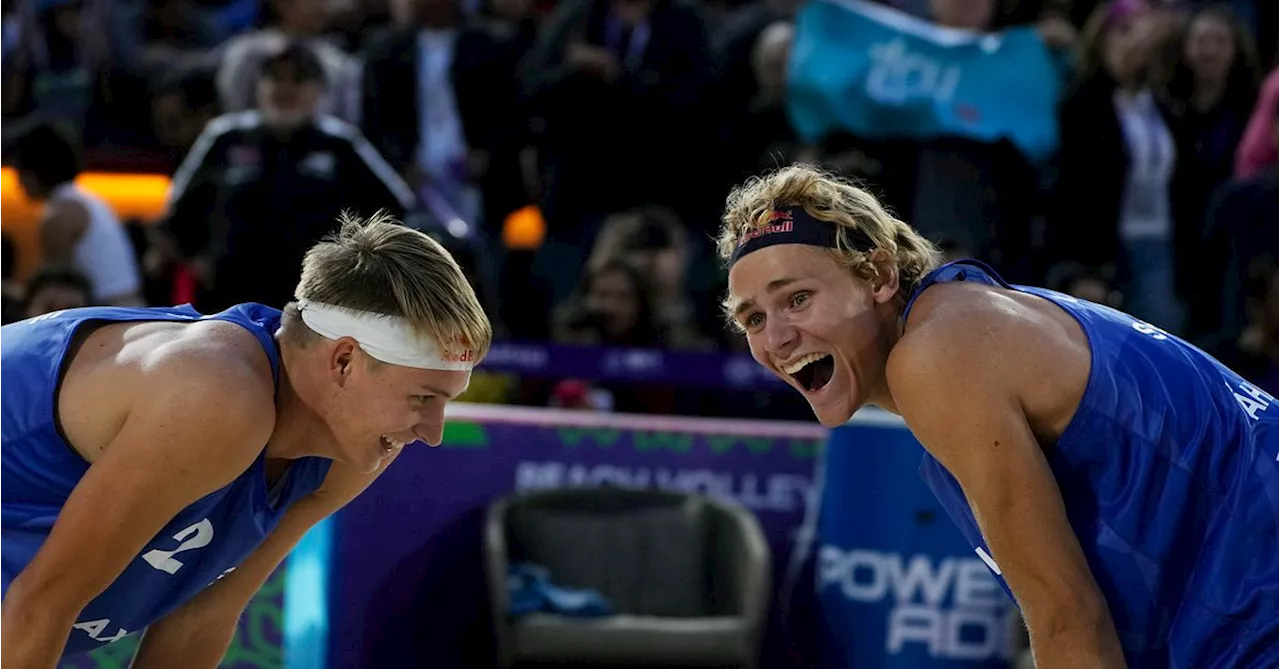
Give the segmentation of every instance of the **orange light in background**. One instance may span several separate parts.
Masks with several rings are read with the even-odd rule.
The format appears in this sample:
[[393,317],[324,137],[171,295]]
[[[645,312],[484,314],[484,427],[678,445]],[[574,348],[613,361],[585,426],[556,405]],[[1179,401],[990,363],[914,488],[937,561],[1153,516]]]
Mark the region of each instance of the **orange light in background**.
[[[84,173],[76,181],[77,185],[105,200],[121,219],[138,219],[150,223],[159,218],[163,212],[170,187],[170,179],[164,175],[142,174]],[[18,259],[17,276],[21,279],[27,277],[41,264],[38,224],[43,205],[27,198],[18,181],[17,175],[10,167],[0,168],[0,225],[15,245]]]
[[544,240],[546,232],[546,224],[539,208],[533,205],[529,205],[509,214],[504,222],[502,234],[503,243],[507,248],[517,250],[532,250],[540,247]]
[[149,223],[155,221],[163,214],[171,183],[169,178],[163,175],[143,174],[126,174],[84,173],[77,180],[77,185],[101,197],[111,205],[121,219],[140,219]]

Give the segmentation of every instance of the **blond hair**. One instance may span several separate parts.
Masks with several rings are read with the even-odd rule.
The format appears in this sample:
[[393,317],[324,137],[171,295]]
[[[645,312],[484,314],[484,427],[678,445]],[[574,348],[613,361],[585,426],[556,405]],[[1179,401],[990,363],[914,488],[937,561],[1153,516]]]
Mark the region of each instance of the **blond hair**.
[[[419,336],[432,338],[448,353],[455,354],[467,349],[473,350],[477,361],[484,357],[492,343],[492,327],[475,293],[454,258],[441,244],[422,232],[406,227],[389,215],[380,212],[366,220],[343,212],[338,232],[309,249],[303,261],[301,278],[295,292],[295,299],[325,303],[356,310],[403,317],[412,325]],[[290,303],[285,310],[285,332],[295,332],[295,340],[304,345],[314,333],[302,323],[296,303]]]
[[[872,194],[849,181],[810,165],[798,164],[780,168],[761,177],[754,177],[734,189],[728,197],[717,242],[718,255],[727,264],[744,234],[767,225],[773,212],[780,208],[800,206],[814,219],[837,225],[837,248],[830,250],[832,257],[859,278],[870,281],[879,276],[880,270],[872,260],[872,251],[883,248],[893,260],[898,276],[900,297],[904,300],[927,273],[941,264],[942,256],[940,250],[906,223],[892,216]],[[873,248],[860,250],[851,245],[849,232],[860,231],[871,241]],[[731,306],[726,298],[726,310]]]

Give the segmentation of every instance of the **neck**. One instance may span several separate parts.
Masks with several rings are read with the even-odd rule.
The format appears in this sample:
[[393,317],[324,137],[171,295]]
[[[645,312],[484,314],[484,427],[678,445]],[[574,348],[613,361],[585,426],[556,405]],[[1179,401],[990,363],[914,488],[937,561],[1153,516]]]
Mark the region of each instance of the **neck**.
[[304,370],[303,352],[297,350],[281,341],[277,334],[277,342],[280,353],[280,378],[276,401],[276,424],[266,449],[267,458],[290,460],[317,454],[318,435],[326,434],[322,419],[299,393],[295,384],[298,377],[289,370]]
[[1208,112],[1217,106],[1221,99],[1225,90],[1225,82],[1216,80],[1197,80],[1191,102],[1193,108],[1199,112]]
[[305,126],[311,122],[310,118],[294,122],[273,124],[268,126],[267,130],[272,138],[281,143],[286,143],[302,130]]
[[879,381],[878,387],[872,388],[868,398],[868,403],[891,413],[900,414],[888,383],[887,374],[888,361],[894,348],[905,332],[906,324],[903,314],[905,303],[905,296],[903,300],[894,300],[885,306],[881,320],[881,336],[878,341],[879,350],[877,360],[881,361],[878,377]]

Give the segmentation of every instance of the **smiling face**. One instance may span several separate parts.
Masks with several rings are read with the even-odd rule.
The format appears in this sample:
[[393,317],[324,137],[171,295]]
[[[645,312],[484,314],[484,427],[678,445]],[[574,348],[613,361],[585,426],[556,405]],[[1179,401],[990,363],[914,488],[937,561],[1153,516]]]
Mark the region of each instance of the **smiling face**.
[[335,452],[328,455],[360,471],[373,472],[385,458],[412,442],[422,441],[432,446],[441,444],[446,403],[466,390],[470,380],[470,372],[426,370],[382,363],[373,360],[348,337],[332,343],[328,376],[334,385],[318,410],[334,436]]
[[896,328],[896,280],[877,286],[856,277],[821,248],[796,244],[781,244],[760,249],[738,260],[729,273],[730,310],[745,334],[753,357],[805,396],[823,426],[834,427],[846,422],[860,406],[887,396],[884,368]]

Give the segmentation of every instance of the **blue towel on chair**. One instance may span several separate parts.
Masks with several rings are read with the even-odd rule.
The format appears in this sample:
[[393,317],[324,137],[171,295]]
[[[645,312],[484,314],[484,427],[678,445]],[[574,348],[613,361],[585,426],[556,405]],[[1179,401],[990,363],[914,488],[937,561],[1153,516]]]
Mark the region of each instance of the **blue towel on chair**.
[[509,566],[507,581],[509,596],[509,615],[518,616],[536,612],[550,613],[570,617],[599,617],[613,615],[612,604],[596,590],[566,588],[553,584],[550,579],[550,572],[544,567],[530,563],[519,563]]

